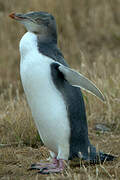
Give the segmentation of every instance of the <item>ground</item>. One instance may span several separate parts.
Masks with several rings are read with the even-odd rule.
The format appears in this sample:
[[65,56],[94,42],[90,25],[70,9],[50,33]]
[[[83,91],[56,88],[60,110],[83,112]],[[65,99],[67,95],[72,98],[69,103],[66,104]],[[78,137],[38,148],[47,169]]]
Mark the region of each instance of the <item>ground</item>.
[[[41,160],[45,161],[49,156],[48,150],[43,146],[42,146],[38,148],[27,147],[23,145],[20,145],[16,147],[15,145],[11,145],[11,147],[5,147],[0,149],[0,179],[3,180],[8,180],[6,179],[12,180],[16,180],[20,179],[24,180],[28,179],[32,180],[37,179],[65,179],[65,180],[69,179],[73,180],[86,179],[118,179],[120,172],[120,158],[118,157],[115,161],[111,162],[105,162],[104,164],[98,165],[89,166],[85,164],[81,166],[77,163],[71,161],[64,172],[62,174],[48,175],[43,175],[36,173],[39,171],[30,171],[28,170],[31,164],[36,162],[40,162],[40,160]],[[120,143],[118,146],[119,140],[119,136],[112,133],[109,133],[105,134],[101,133],[98,135],[96,135],[95,131],[92,133],[90,133],[90,137],[92,138],[94,143],[99,141],[99,148],[103,150],[105,152],[113,152],[113,150],[116,155],[118,154],[118,150],[120,147]]]
[[[108,0],[93,0],[89,1],[83,0],[45,0],[29,0],[29,3],[23,0],[19,1],[13,0],[11,2],[7,0],[0,0],[0,179],[4,180],[35,179],[71,179],[75,180],[82,179],[98,179],[102,180],[109,179],[120,179],[120,97],[120,0],[116,0],[112,1]],[[48,149],[43,146],[33,120],[31,113],[27,104],[20,79],[19,70],[19,42],[22,36],[26,31],[22,25],[10,19],[8,15],[13,12],[42,11],[40,10],[49,12],[53,14],[57,20],[58,32],[58,43],[69,65],[93,81],[100,89],[103,93],[107,103],[103,103],[93,96],[83,91],[86,108],[89,131],[89,136],[91,141],[96,147],[104,152],[113,154],[119,157],[113,162],[105,162],[103,165],[89,166],[84,165],[75,167],[76,163],[70,162],[66,170],[63,174],[47,175],[41,175],[34,171],[27,171],[31,163],[38,162],[42,159],[45,160],[48,156]],[[110,130],[103,132],[96,130],[96,124],[101,125],[103,124]]]

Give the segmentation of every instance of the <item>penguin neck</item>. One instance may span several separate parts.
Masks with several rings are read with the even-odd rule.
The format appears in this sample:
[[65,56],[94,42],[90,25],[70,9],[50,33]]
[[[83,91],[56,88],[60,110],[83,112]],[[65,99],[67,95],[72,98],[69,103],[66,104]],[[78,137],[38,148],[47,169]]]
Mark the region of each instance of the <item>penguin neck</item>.
[[22,60],[26,55],[27,54],[33,51],[33,50],[37,52],[39,51],[41,53],[45,54],[46,48],[49,48],[47,49],[54,47],[52,46],[57,46],[57,34],[52,36],[53,35],[49,36],[51,35],[45,35],[41,34],[43,35],[32,33],[34,32],[29,32],[25,33],[20,41],[20,45],[19,46],[21,58]]
[[20,51],[21,59],[24,59],[27,54],[33,51],[38,51],[37,48],[38,50],[37,45],[37,35],[31,32],[26,32],[23,36],[21,40],[20,41],[19,47]]
[[56,60],[56,54],[60,52],[59,51],[57,47],[57,34],[56,36],[54,35],[55,36],[49,35],[42,36],[44,35],[39,35],[37,37],[37,45],[39,53],[40,53],[53,59]]
[[51,34],[47,33],[49,34],[37,34],[37,35],[38,47],[39,45],[40,44],[53,44],[57,45],[57,33]]

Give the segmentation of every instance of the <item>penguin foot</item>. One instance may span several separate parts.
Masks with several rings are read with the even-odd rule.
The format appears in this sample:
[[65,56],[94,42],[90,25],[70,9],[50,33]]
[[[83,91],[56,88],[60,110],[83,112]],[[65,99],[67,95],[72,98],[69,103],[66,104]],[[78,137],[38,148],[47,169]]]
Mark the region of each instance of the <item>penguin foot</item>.
[[44,168],[39,171],[38,172],[38,173],[43,174],[57,173],[61,173],[64,169],[65,168],[65,164],[63,159],[59,159],[61,160],[58,160],[58,165],[55,167],[50,167]]
[[58,165],[58,160],[55,158],[54,158],[52,163],[40,163],[32,164],[30,168],[27,170],[38,170],[42,171],[43,169],[56,168]]

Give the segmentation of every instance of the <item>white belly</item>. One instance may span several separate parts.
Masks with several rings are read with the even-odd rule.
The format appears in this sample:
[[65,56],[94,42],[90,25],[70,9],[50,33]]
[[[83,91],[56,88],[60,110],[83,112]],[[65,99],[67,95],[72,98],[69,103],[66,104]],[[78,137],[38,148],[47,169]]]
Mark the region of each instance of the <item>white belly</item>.
[[69,139],[70,133],[69,122],[68,120],[66,106],[64,102],[63,98],[61,94],[56,88],[51,78],[50,65],[52,61],[52,59],[46,57],[40,54],[34,56],[32,53],[30,54],[24,58],[24,62],[21,58],[21,63],[20,72],[23,86],[27,99],[29,105],[31,109],[32,113],[34,119],[41,138],[45,145],[51,150],[56,153],[58,153],[58,152],[61,147],[66,151],[68,157],[69,149]]

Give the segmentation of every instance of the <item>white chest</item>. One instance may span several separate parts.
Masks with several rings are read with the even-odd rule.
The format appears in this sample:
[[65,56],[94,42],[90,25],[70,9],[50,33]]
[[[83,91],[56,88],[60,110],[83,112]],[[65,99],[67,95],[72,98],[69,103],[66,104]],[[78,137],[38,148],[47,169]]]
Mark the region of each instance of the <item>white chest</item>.
[[[46,146],[48,146],[52,151],[57,152],[58,152],[59,146],[64,143],[68,148],[70,131],[69,127],[69,123],[67,115],[66,106],[61,93],[58,91],[53,83],[51,76],[51,73],[50,64],[55,61],[39,53],[35,47],[34,49],[34,45],[30,45],[31,50],[29,51],[28,47],[26,48],[24,43],[24,48],[22,45],[23,42],[21,42],[20,47],[21,57],[20,70],[21,78],[23,86],[27,99],[29,105],[31,109],[32,113],[34,119],[40,135],[42,139]],[[27,51],[24,50],[26,49]]]

